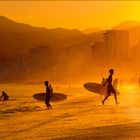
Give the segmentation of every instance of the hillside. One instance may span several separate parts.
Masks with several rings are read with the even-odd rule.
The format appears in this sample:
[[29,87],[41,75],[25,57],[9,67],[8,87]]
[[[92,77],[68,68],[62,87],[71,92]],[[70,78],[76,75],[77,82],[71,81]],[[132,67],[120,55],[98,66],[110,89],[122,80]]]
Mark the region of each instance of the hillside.
[[[72,44],[71,39],[68,41],[68,38],[71,38],[75,37],[75,41],[77,36],[79,39],[80,35],[82,38],[86,36],[81,32],[78,30],[71,30],[60,28],[52,29],[48,29],[44,28],[34,27],[30,25],[13,21],[5,17],[1,16],[0,17],[0,54],[1,56],[6,55],[14,55],[23,54],[27,52],[32,48],[43,45],[49,45],[51,46],[53,44],[52,48],[53,47],[61,45],[59,42],[60,40],[64,40],[64,42],[66,38],[67,40],[65,43],[66,44]],[[56,42],[57,44],[53,43]],[[9,50],[11,51],[6,51]]]

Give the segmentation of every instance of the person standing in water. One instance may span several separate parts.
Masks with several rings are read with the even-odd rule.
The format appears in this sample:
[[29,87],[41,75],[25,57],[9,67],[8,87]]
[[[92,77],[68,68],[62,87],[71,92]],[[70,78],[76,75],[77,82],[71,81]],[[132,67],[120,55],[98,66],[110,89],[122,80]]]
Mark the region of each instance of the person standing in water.
[[1,94],[0,101],[3,97],[3,101],[5,101],[9,100],[9,96],[7,94],[7,92],[6,94],[3,90],[2,92],[2,96]]
[[52,106],[50,104],[51,90],[49,86],[49,82],[47,81],[45,81],[46,90],[46,94],[45,103],[48,109],[52,109]]
[[110,74],[108,78],[104,84],[104,86],[107,82],[108,83],[107,90],[107,94],[103,101],[102,102],[103,106],[104,104],[104,103],[106,100],[111,94],[112,92],[114,95],[114,96],[116,104],[119,103],[117,101],[117,97],[116,92],[112,84],[112,77],[114,73],[114,71],[115,70],[111,69],[109,71]]

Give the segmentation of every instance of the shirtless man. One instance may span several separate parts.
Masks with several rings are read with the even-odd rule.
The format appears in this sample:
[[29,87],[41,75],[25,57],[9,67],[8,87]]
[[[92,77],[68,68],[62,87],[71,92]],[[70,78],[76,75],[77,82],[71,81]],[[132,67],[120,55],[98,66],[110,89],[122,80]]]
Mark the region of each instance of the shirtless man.
[[108,83],[107,90],[107,94],[103,101],[102,102],[103,106],[104,104],[104,103],[106,100],[111,94],[112,92],[114,95],[114,96],[116,104],[119,103],[117,101],[117,97],[116,92],[112,84],[112,77],[114,73],[114,71],[115,70],[111,69],[109,71],[110,74],[108,78],[104,84],[104,86],[107,82]]

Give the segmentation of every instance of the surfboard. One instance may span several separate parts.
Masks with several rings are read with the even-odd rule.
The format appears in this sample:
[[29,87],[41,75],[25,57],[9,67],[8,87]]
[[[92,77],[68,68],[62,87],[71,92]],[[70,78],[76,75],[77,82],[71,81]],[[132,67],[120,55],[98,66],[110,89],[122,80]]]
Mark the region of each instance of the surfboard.
[[[102,95],[106,95],[107,93],[107,85],[103,86],[102,84],[96,83],[92,83],[88,82],[90,83],[86,83],[83,85],[85,89],[94,93]],[[120,96],[120,92],[115,88],[114,88],[118,96],[119,94]],[[111,95],[113,95],[112,93]]]
[[[55,102],[61,101],[67,99],[67,95],[60,93],[53,93],[53,97],[50,98],[50,101]],[[34,98],[37,100],[41,101],[45,101],[46,95],[46,93],[37,93],[33,95],[33,99]]]

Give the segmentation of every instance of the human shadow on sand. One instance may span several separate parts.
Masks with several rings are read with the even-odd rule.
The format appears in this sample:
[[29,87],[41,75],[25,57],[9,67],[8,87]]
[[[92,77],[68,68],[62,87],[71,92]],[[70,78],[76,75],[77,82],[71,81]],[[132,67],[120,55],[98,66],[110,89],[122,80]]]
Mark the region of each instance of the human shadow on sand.
[[[50,101],[55,102],[61,101],[67,99],[67,95],[60,93],[53,93],[53,97],[51,97]],[[34,94],[33,97],[35,99],[41,101],[45,101],[46,95],[46,93],[36,93],[38,94]]]

